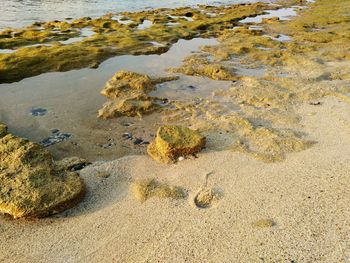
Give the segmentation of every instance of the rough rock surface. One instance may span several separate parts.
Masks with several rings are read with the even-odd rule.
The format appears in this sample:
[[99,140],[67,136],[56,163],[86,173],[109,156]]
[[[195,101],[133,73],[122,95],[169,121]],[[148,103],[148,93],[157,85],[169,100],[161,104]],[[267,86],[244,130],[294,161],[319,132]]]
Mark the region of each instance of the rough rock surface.
[[154,159],[160,162],[167,163],[172,163],[176,162],[179,157],[193,154],[198,152],[205,146],[206,140],[199,132],[190,129],[185,127],[179,126],[163,126],[158,129],[156,139],[147,147],[148,154]]
[[160,106],[157,103],[157,98],[148,95],[151,91],[155,90],[157,84],[176,79],[176,77],[152,78],[146,75],[142,75],[137,73],[124,71],[119,71],[107,82],[105,87],[101,92],[101,94],[112,100],[104,104],[103,108],[99,111],[98,116],[105,119],[122,116],[136,116],[152,112]]
[[62,211],[70,207],[80,200],[83,196],[85,191],[84,183],[77,173],[71,172],[61,165],[57,165],[53,162],[51,154],[40,145],[15,136],[11,134],[5,134],[6,126],[0,123],[0,132],[1,136],[0,141],[0,212],[11,215],[15,218],[28,217],[42,217]]
[[170,72],[177,73],[181,73],[186,75],[195,76],[204,76],[216,80],[237,80],[239,77],[234,74],[233,70],[230,70],[219,64],[209,61],[205,56],[199,55],[192,55],[184,60],[184,64],[177,68],[173,68],[169,69]]

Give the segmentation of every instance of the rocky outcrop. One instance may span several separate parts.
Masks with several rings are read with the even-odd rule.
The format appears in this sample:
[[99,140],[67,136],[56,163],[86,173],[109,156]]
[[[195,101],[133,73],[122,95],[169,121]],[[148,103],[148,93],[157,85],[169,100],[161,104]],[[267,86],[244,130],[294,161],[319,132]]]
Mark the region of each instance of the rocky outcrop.
[[44,217],[64,210],[69,208],[80,200],[84,196],[85,188],[82,180],[77,173],[71,171],[66,167],[62,165],[57,165],[53,162],[51,154],[40,145],[19,137],[6,133],[6,126],[0,123],[0,186],[0,212],[10,215],[15,218],[30,217]]
[[147,150],[149,155],[154,159],[160,162],[167,163],[173,163],[177,161],[179,157],[184,157],[198,152],[205,146],[206,140],[199,132],[190,129],[185,127],[179,126],[163,126],[158,129],[156,137],[154,141],[148,146]]
[[112,100],[104,104],[103,108],[99,111],[98,116],[105,119],[123,116],[138,116],[152,112],[159,107],[158,100],[160,99],[147,95],[152,91],[156,89],[156,84],[177,79],[176,77],[152,78],[146,75],[142,75],[137,73],[124,71],[119,71],[107,82],[104,88],[101,92],[101,94]]

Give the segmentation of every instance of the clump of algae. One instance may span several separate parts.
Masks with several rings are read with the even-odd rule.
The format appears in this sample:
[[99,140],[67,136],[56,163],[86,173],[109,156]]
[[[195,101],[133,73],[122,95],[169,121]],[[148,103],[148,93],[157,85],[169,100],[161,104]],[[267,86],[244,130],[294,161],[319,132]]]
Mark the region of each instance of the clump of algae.
[[150,156],[154,159],[160,162],[167,163],[173,163],[177,161],[179,157],[184,157],[188,155],[194,154],[200,151],[205,145],[206,141],[205,137],[198,132],[182,126],[162,126],[158,129],[155,140],[148,146],[147,151]]
[[275,221],[271,219],[261,219],[259,220],[258,220],[252,223],[252,226],[255,228],[270,228],[276,225]]
[[138,201],[143,202],[152,197],[164,198],[179,199],[183,199],[187,197],[187,192],[184,188],[175,186],[171,186],[165,183],[161,183],[154,179],[149,179],[143,180],[134,181],[131,186],[132,191],[134,196]]
[[151,112],[158,108],[157,99],[148,95],[151,91],[155,90],[157,84],[177,79],[177,77],[151,78],[151,77],[133,72],[123,71],[119,71],[107,82],[104,88],[101,92],[101,94],[112,100],[104,104],[103,108],[99,111],[98,116],[105,119],[110,118],[124,116],[140,116]]

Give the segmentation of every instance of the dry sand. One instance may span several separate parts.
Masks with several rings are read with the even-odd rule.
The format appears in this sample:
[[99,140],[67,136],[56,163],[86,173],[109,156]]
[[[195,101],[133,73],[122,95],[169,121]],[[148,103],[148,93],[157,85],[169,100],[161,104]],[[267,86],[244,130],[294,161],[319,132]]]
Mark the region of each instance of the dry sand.
[[[297,110],[301,114],[303,129],[317,143],[308,150],[288,155],[286,161],[268,164],[239,153],[227,152],[204,152],[195,160],[186,160],[174,165],[159,165],[147,156],[131,156],[110,162],[96,163],[80,171],[89,189],[86,198],[79,206],[55,217],[34,221],[16,221],[2,216],[0,226],[0,262],[7,262],[350,262],[350,176],[350,105],[333,98],[325,98],[320,106],[302,105]],[[129,191],[131,181],[139,178],[152,178],[188,189],[190,195],[184,200],[175,200],[152,198],[140,204]],[[209,172],[207,187],[212,187],[222,194],[221,199],[205,209],[197,208],[193,202],[193,196],[205,183],[205,177]],[[270,227],[258,227],[253,224],[260,219],[272,219],[276,225]],[[107,179],[97,176],[98,171],[108,171],[111,175]]]

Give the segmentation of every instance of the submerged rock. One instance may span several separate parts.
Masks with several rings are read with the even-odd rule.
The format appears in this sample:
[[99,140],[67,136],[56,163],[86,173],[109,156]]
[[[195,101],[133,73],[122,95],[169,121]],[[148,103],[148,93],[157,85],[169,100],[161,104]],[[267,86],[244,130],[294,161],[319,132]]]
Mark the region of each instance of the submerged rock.
[[62,211],[69,208],[76,203],[83,197],[85,190],[84,183],[77,173],[69,171],[69,167],[53,163],[51,154],[40,145],[15,136],[11,134],[5,134],[4,125],[0,124],[0,133],[3,134],[0,140],[0,212],[8,214],[15,218],[30,217],[42,217]]
[[101,94],[112,100],[104,104],[103,108],[99,111],[98,116],[105,119],[122,116],[128,116],[132,117],[149,113],[155,110],[160,106],[157,103],[158,99],[147,94],[156,89],[156,84],[177,79],[176,77],[154,78],[133,72],[123,71],[119,71],[107,82],[104,88],[101,92]]
[[204,137],[198,132],[185,127],[179,126],[163,126],[158,129],[156,137],[154,141],[148,146],[147,150],[149,155],[154,159],[160,162],[167,163],[173,163],[177,161],[179,157],[193,154],[198,152],[205,146],[206,142],[206,138]]

